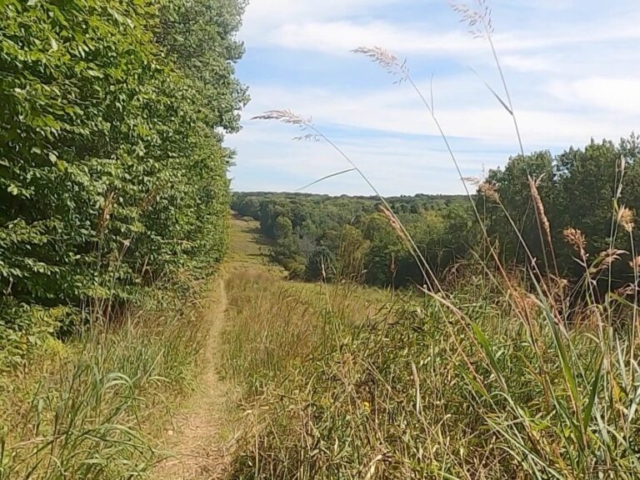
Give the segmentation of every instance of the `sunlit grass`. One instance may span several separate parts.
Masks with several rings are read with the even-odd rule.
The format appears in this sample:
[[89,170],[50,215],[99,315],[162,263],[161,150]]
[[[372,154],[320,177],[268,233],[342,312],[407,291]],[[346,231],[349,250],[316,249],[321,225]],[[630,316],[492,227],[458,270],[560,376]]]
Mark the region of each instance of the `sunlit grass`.
[[33,360],[25,371],[9,374],[1,378],[2,398],[0,402],[0,478],[33,478],[44,479],[85,478],[104,479],[129,478],[143,474],[165,455],[159,448],[163,427],[169,422],[172,408],[192,386],[197,375],[196,362],[205,338],[196,297],[180,300],[164,292],[140,314],[131,313],[118,324],[107,328],[97,326],[65,345],[57,343],[41,351],[38,359]]
[[[640,402],[640,369],[636,361],[638,267],[633,265],[632,303],[611,292],[600,302],[593,291],[597,279],[611,274],[611,264],[622,260],[614,242],[619,231],[626,230],[633,246],[632,214],[619,203],[625,159],[617,166],[611,211],[610,248],[587,260],[580,232],[566,225],[566,240],[576,248],[575,259],[584,268],[584,278],[577,284],[584,306],[570,314],[566,282],[558,273],[551,231],[536,178],[528,177],[529,192],[545,258],[535,259],[494,185],[480,183],[477,194],[492,200],[507,218],[526,255],[527,270],[515,272],[502,262],[463,177],[457,157],[433,107],[433,98],[422,93],[410,74],[408,64],[382,48],[358,48],[354,52],[366,55],[413,90],[435,124],[471,201],[483,238],[469,253],[468,272],[455,282],[441,284],[400,220],[352,158],[308,118],[285,109],[267,111],[254,119],[277,121],[308,130],[309,137],[326,142],[368,184],[384,205],[383,213],[423,272],[426,287],[422,297],[409,295],[370,316],[368,308],[351,308],[352,293],[337,298],[331,309],[302,290],[283,300],[283,289],[273,277],[237,278],[233,293],[237,318],[230,330],[227,369],[246,390],[248,409],[255,423],[237,454],[235,478],[343,478],[546,479],[640,479],[638,406]],[[516,114],[494,41],[491,11],[484,0],[478,0],[471,6],[453,5],[474,35],[488,42],[501,82],[503,94],[486,85],[512,120],[520,151],[525,155]],[[360,287],[346,284],[332,287],[353,292]]]

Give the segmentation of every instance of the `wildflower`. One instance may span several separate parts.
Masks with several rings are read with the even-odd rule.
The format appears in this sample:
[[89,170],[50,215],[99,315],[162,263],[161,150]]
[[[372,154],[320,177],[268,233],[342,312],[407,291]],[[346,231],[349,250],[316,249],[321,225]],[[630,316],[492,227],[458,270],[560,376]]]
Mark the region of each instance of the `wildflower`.
[[371,410],[371,406],[369,402],[367,401],[363,401],[362,404],[364,410],[366,414],[370,414]]

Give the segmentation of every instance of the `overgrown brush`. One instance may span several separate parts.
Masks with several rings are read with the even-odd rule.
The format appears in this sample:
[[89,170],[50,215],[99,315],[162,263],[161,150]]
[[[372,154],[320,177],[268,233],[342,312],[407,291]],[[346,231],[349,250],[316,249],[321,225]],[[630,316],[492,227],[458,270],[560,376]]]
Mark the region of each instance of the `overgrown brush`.
[[348,296],[343,296],[330,312],[318,301],[311,303],[308,291],[275,284],[276,279],[262,276],[232,279],[229,298],[233,309],[227,367],[234,379],[246,387],[247,409],[253,422],[238,453],[232,478],[594,478],[636,478],[640,471],[635,451],[640,432],[635,413],[639,398],[636,366],[628,364],[629,346],[610,326],[603,327],[604,336],[600,338],[591,326],[567,331],[556,324],[549,306],[538,304],[524,293],[532,324],[514,321],[513,311],[481,285],[457,287],[448,299],[465,321],[460,321],[436,299],[406,299],[394,308],[371,309],[377,314],[370,317],[361,308],[347,307]]
[[130,313],[117,325],[108,327],[97,324],[67,346],[52,340],[24,370],[0,377],[0,479],[57,479],[70,478],[103,479],[131,478],[140,476],[165,455],[159,448],[157,440],[174,404],[192,385],[197,374],[196,362],[206,337],[196,296],[184,300],[164,292],[137,314]]
[[333,319],[338,318],[350,321],[364,311],[373,315],[377,313],[367,297],[372,294],[349,284],[318,289],[317,285],[303,284],[287,284],[268,271],[250,269],[233,273],[227,280],[227,293],[229,301],[229,328],[225,333],[225,370],[233,379],[240,380],[249,396],[261,396],[273,380],[296,364],[302,364],[318,351],[333,351],[341,325]]

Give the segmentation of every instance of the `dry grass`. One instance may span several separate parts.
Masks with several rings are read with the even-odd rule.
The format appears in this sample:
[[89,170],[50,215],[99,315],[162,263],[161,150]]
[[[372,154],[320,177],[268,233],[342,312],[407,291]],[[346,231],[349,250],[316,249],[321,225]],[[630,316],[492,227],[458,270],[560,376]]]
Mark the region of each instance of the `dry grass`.
[[[238,272],[229,282],[231,322],[227,338],[226,368],[231,378],[244,388],[248,426],[235,457],[233,478],[466,478],[470,479],[591,478],[599,472],[611,472],[602,478],[635,478],[640,468],[627,444],[640,436],[638,422],[615,412],[637,405],[638,384],[629,378],[626,347],[617,346],[611,329],[605,329],[604,338],[612,337],[613,345],[598,335],[601,321],[564,333],[556,323],[554,314],[534,294],[513,291],[513,300],[501,299],[490,285],[465,279],[450,289],[450,301],[472,328],[472,333],[436,300],[406,297],[392,305],[380,297],[367,309],[366,291],[359,300],[355,285],[334,286],[327,294],[321,285],[286,284],[261,271]],[[514,308],[529,312],[530,325],[515,320]],[[609,372],[602,368],[607,357]]]
[[[238,381],[250,379],[248,390],[257,421],[236,461],[236,478],[356,478],[573,479],[594,478],[631,479],[640,477],[640,465],[636,453],[640,432],[637,411],[640,404],[640,370],[633,355],[636,349],[638,265],[634,263],[633,303],[611,297],[597,304],[594,286],[600,276],[609,274],[624,253],[613,245],[619,226],[632,237],[634,218],[630,209],[614,207],[610,248],[590,259],[586,253],[587,240],[578,230],[566,228],[565,239],[577,252],[585,273],[581,287],[588,304],[581,322],[572,322],[568,284],[556,274],[542,274],[494,185],[483,183],[478,191],[502,209],[526,251],[528,272],[520,281],[503,266],[486,231],[470,192],[466,190],[481,228],[491,261],[477,265],[483,275],[443,290],[441,284],[425,291],[426,299],[405,299],[404,303],[385,310],[379,321],[363,318],[360,312],[305,304],[301,291],[285,300],[272,293],[262,293],[257,301],[261,308],[248,312],[243,305],[255,302],[251,292],[269,292],[269,277],[256,278],[250,289],[239,288],[238,328],[231,331],[228,367]],[[484,83],[511,118],[522,156],[524,152],[516,113],[494,43],[491,11],[484,0],[477,0],[474,5],[453,5],[474,36],[488,41],[504,90],[503,95]],[[355,49],[410,85],[435,122],[465,189],[466,180],[430,100],[412,80],[406,62],[380,47]],[[552,254],[553,270],[545,259],[545,273],[556,270],[552,234],[536,179],[528,180],[543,246]],[[348,156],[310,122],[286,110],[269,112],[257,118],[301,125],[332,146],[378,192]],[[385,216],[412,253],[416,245],[381,196]],[[429,282],[429,265],[416,253],[416,260]],[[621,195],[623,170],[621,166],[616,199]],[[625,322],[613,323],[623,306]],[[286,339],[270,333],[287,331]]]
[[203,347],[201,307],[196,297],[179,299],[165,292],[158,292],[157,298],[149,299],[140,313],[131,312],[118,326],[107,329],[96,325],[88,332],[66,345],[52,342],[26,370],[0,377],[0,479],[25,478],[50,479],[75,478],[110,479],[142,475],[164,456],[155,439],[161,437],[163,428],[170,419],[172,407],[193,387],[198,372],[195,363]]
[[221,277],[209,294],[203,320],[208,330],[206,334],[207,342],[199,361],[201,373],[193,393],[174,413],[170,428],[165,434],[167,450],[173,452],[170,456],[156,466],[149,476],[155,479],[183,479],[222,478],[228,465],[229,453],[232,448],[238,422],[232,404],[231,389],[219,376],[219,365],[221,350],[220,334],[225,324],[225,313],[227,304],[224,281]]

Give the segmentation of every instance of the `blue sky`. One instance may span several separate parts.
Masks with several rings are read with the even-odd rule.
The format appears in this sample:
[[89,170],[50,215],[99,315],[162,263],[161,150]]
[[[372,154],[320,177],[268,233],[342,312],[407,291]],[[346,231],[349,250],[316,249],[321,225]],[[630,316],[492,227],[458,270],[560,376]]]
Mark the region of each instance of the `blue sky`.
[[[226,144],[238,152],[231,173],[233,190],[292,191],[326,175],[346,169],[350,166],[325,143],[292,141],[300,132],[293,126],[250,120],[253,116],[272,109],[289,109],[305,117],[313,116],[315,125],[345,150],[384,195],[424,193],[463,193],[463,188],[431,118],[408,85],[393,85],[394,78],[364,57],[349,53],[353,48],[380,46],[408,62],[413,79],[427,94],[433,86],[435,112],[453,146],[465,176],[481,176],[482,170],[502,166],[519,149],[510,118],[470,67],[499,92],[501,83],[487,41],[473,38],[446,0],[251,0],[239,36],[245,43],[246,55],[237,68],[237,75],[250,89],[251,101],[243,113],[243,131],[227,137]],[[494,39],[506,76],[521,128],[525,152],[546,149],[556,152],[603,138],[616,140],[640,129],[640,5],[637,0],[486,0],[492,8]],[[369,188],[354,172],[319,183],[306,191],[333,194],[371,194]]]

